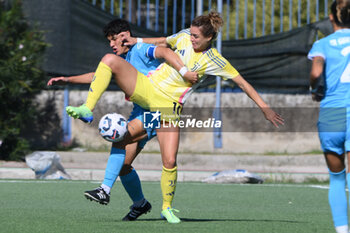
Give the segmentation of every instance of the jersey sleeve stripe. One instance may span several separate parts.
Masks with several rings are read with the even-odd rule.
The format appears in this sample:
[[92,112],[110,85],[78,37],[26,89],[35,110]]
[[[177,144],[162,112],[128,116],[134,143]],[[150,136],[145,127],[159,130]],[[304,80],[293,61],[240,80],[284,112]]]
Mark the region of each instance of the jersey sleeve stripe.
[[227,64],[217,56],[213,56],[215,55],[211,52],[213,51],[208,51],[208,53],[207,53],[209,58],[221,68],[222,68]]
[[222,68],[227,64],[222,60],[218,58],[220,57],[214,55],[212,52],[213,51],[208,51],[208,55],[211,60],[212,60]]
[[181,33],[182,32],[187,34],[190,35],[190,30],[189,29],[185,29],[180,32]]
[[214,56],[214,58],[224,66],[226,65],[226,62],[223,60],[218,56]]

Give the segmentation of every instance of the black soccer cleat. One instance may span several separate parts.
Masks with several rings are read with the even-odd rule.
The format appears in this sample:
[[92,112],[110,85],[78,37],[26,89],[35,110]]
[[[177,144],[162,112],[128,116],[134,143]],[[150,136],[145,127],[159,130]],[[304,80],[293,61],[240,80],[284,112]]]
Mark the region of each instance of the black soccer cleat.
[[130,206],[130,212],[121,220],[126,221],[133,221],[137,219],[137,218],[143,214],[145,214],[151,211],[152,207],[150,203],[151,202],[146,201],[141,207],[138,207]]
[[99,187],[95,189],[90,191],[86,191],[84,192],[84,196],[88,199],[92,201],[95,201],[103,205],[107,205],[109,203],[110,199],[110,195],[105,192],[103,188]]

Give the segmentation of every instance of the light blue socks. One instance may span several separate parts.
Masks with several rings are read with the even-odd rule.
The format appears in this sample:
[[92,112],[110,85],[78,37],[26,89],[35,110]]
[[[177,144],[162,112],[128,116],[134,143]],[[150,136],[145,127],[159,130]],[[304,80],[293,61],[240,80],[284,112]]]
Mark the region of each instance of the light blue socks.
[[[331,209],[333,220],[335,227],[341,226],[348,225],[347,203],[346,190],[345,191],[346,183],[346,175],[345,168],[344,170],[338,173],[336,173],[329,171],[330,183],[328,198],[329,200],[329,204]],[[348,178],[350,178],[349,175]]]
[[[120,171],[124,164],[125,156],[125,150],[112,147],[109,159],[108,158],[107,166],[105,170],[105,176],[101,186],[109,195],[110,190],[113,186],[119,175]],[[137,173],[134,168],[130,173],[124,176],[120,176],[121,181],[125,189],[130,197],[134,203],[134,205],[138,205],[144,203],[145,199],[143,194],[140,180]]]
[[125,157],[125,150],[112,147],[105,171],[105,175],[104,180],[102,184],[102,186],[107,186],[110,188],[112,187],[116,180],[124,163]]

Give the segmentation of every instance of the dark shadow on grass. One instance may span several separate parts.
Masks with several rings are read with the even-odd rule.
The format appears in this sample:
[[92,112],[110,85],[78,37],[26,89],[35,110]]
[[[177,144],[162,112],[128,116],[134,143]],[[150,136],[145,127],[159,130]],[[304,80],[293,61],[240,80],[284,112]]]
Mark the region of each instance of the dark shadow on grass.
[[203,219],[185,218],[181,218],[181,221],[186,222],[209,222],[218,221],[223,222],[227,221],[238,222],[272,222],[289,223],[308,223],[306,222],[300,221],[282,220],[261,219]]
[[[308,223],[304,221],[300,221],[282,220],[262,219],[204,219],[186,218],[181,218],[181,221],[184,222],[226,222],[270,222],[289,223]],[[137,222],[160,221],[165,221],[165,220],[157,218],[158,219],[140,219],[136,220]]]
[[124,221],[120,220],[120,222],[150,222],[161,221],[159,222],[164,221],[165,223],[165,220],[158,218],[153,218],[151,219],[138,219],[134,221]]

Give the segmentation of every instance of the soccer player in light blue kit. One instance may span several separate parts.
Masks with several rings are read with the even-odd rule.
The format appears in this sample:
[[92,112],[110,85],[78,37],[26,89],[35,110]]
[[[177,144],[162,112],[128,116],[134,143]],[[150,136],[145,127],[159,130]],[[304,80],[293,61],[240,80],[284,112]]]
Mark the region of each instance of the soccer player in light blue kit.
[[[324,74],[325,80],[325,94],[320,104],[320,111],[318,125],[319,137],[329,171],[329,204],[331,209],[334,225],[337,233],[348,233],[348,204],[346,194],[346,183],[350,189],[350,172],[349,174],[350,157],[350,78],[350,0],[337,0],[332,3],[329,17],[335,32],[328,36],[314,43],[307,57],[312,60],[312,67],[310,75],[310,86],[315,89],[319,78]],[[347,154],[348,168],[348,172],[346,175],[345,164],[345,154]],[[315,101],[315,96],[313,93],[313,98]]]
[[[134,203],[130,208],[130,212],[122,219],[125,221],[131,221],[135,220],[141,215],[151,210],[151,204],[145,199],[143,194],[140,180],[135,170],[131,165],[136,156],[143,148],[147,142],[156,135],[156,131],[147,129],[144,133],[137,138],[135,143],[130,144],[126,146],[126,151],[122,151],[113,144],[105,172],[105,177],[101,186],[94,190],[84,192],[84,194],[88,199],[96,201],[102,204],[108,204],[110,199],[110,191],[119,174],[123,185],[130,197]],[[171,50],[167,48],[157,47],[153,45],[144,43],[138,43],[133,46],[129,47],[123,45],[123,41],[117,36],[121,32],[131,32],[128,22],[121,19],[116,19],[107,24],[104,29],[104,34],[110,42],[110,45],[116,55],[122,56],[142,73],[146,75],[151,71],[156,69],[160,64],[156,57],[156,49],[157,51],[157,57],[166,59],[169,63],[178,62],[178,56]],[[65,83],[91,83],[93,79],[94,73],[83,74],[83,75],[68,77],[60,77],[51,79],[47,85],[53,85]],[[128,120],[128,131],[132,130],[132,124],[143,124],[143,114],[146,110],[135,104],[133,110]]]

